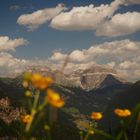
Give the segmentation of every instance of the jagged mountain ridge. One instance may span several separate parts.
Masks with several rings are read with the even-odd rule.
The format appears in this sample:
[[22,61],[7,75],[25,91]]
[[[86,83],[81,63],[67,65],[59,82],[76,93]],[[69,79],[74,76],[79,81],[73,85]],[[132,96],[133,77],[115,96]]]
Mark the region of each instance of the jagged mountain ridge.
[[67,73],[60,71],[56,69],[52,69],[48,67],[31,67],[27,70],[31,72],[33,72],[42,73],[40,74],[51,76],[57,84],[63,85],[64,86],[81,87],[82,89],[89,90],[95,89],[102,88],[118,84],[122,84],[126,83],[126,81],[120,77],[117,73],[117,72],[110,68],[104,67],[106,66],[97,65],[93,65],[93,66],[86,68],[81,68],[73,69],[71,72]]
[[102,88],[108,86],[112,86],[112,85],[125,83],[126,81],[119,76],[116,71],[113,70],[109,68],[103,67],[105,66],[96,65],[94,66],[93,66],[87,69],[82,70],[80,69],[73,71],[69,76],[70,80],[75,81],[76,84],[80,86],[84,89],[85,89]]

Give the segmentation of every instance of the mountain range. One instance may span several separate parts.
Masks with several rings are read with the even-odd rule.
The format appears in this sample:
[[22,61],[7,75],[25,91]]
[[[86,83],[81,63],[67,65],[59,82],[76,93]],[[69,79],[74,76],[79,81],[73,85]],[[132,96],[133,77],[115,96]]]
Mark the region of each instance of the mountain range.
[[30,67],[26,70],[32,72],[41,73],[41,74],[50,76],[54,79],[55,83],[63,86],[67,86],[80,87],[85,90],[90,90],[94,89],[103,88],[110,86],[122,84],[129,83],[124,79],[114,70],[110,68],[104,67],[106,66],[98,65],[97,64],[86,68],[85,67],[81,67],[74,69],[67,73],[57,69],[52,69],[48,67]]
[[[51,87],[58,92],[63,96],[66,101],[65,106],[58,113],[58,120],[59,124],[56,125],[56,131],[54,132],[56,137],[53,139],[58,140],[65,140],[67,137],[67,140],[73,140],[78,139],[78,129],[81,129],[81,126],[79,126],[79,122],[89,122],[88,118],[89,114],[93,111],[99,111],[103,113],[105,119],[101,122],[99,126],[100,128],[108,131],[112,131],[112,132],[118,128],[115,122],[116,120],[113,113],[113,109],[121,107],[124,108],[128,108],[132,109],[140,100],[140,83],[139,81],[134,84],[127,81],[121,78],[114,70],[101,66],[98,65],[87,68],[79,68],[72,71],[66,74],[61,71],[54,69],[43,67],[44,68],[37,67],[33,67],[27,70],[31,72],[35,72],[50,76],[54,79],[55,83]],[[16,104],[22,104],[25,99],[24,94],[25,90],[22,87],[21,83],[22,79],[22,75],[18,75],[17,77],[13,78],[0,78],[0,97],[8,97]],[[64,130],[62,128],[61,132],[60,132],[60,127],[68,128]],[[58,133],[59,131],[61,134],[61,135]],[[108,118],[110,118],[109,120],[108,122]],[[65,131],[65,133],[62,132]]]

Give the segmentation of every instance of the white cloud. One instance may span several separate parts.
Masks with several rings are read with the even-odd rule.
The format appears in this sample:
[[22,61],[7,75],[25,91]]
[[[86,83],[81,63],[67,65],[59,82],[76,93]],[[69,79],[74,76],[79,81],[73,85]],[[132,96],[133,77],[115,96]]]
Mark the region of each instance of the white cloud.
[[121,14],[117,14],[112,17],[111,20],[109,20],[104,23],[99,27],[96,30],[96,35],[99,36],[115,36],[126,35],[132,33],[133,33],[140,30],[140,13],[138,12],[126,12],[128,13]]
[[112,62],[107,63],[107,67],[108,66],[113,69],[115,67],[116,63],[112,61]]
[[87,56],[86,51],[74,50],[69,56],[71,61],[84,62],[87,58],[88,60],[88,54]]
[[55,61],[61,61],[65,59],[66,59],[67,55],[57,51],[58,52],[54,52],[50,59],[50,60]]
[[135,75],[134,79],[136,76],[136,78],[140,77],[140,70],[139,69],[134,71],[134,77]]
[[54,8],[47,8],[36,11],[30,14],[24,14],[19,17],[17,21],[18,24],[26,26],[30,31],[31,31],[37,28],[41,25],[48,22],[50,20],[61,12],[66,9],[64,5],[62,4],[57,4],[59,5]]
[[101,6],[96,7],[93,5],[86,6],[74,7],[69,11],[67,12],[63,12],[58,15],[52,19],[51,23],[51,27],[56,29],[63,30],[68,30],[66,31],[75,30],[95,30],[95,34],[98,36],[107,36],[111,37],[114,36],[118,36],[130,34],[140,30],[140,13],[138,12],[127,12],[122,14],[116,13],[115,13],[121,5],[136,4],[140,4],[140,1],[138,0],[114,0],[110,5],[108,4],[104,5],[104,4],[99,5]]
[[138,67],[138,66],[137,62],[127,61],[129,60],[125,61],[119,64],[119,67],[122,69],[134,69]]
[[138,56],[140,52],[139,48],[140,44],[140,42],[135,42],[127,39],[125,40],[109,42],[104,42],[106,43],[91,46],[89,49],[85,49],[80,51],[81,50],[74,50],[71,54],[70,52],[69,56],[71,60],[71,61],[76,62],[88,62],[92,60],[96,61],[98,63],[103,63],[109,62],[116,61],[118,62],[123,60],[127,58],[132,58],[130,57]]
[[51,20],[50,26],[55,29],[62,30],[70,31],[75,30],[93,30],[97,36],[109,36],[107,37],[120,36],[130,34],[140,30],[140,13],[138,12],[128,12],[121,14],[117,11],[120,7],[121,6],[127,6],[131,4],[140,4],[140,0],[115,0],[109,4],[102,4],[99,6],[94,6],[94,4],[90,4],[89,6],[84,6],[74,7],[68,11],[66,11],[67,8],[63,5],[65,4],[60,4],[54,8],[47,8],[40,10],[34,12],[30,14],[24,14],[19,17],[17,21],[18,24],[26,26],[30,31],[31,31],[37,28],[41,25],[46,23]]
[[96,7],[93,5],[86,6],[74,7],[69,11],[67,12],[63,12],[58,15],[52,19],[51,23],[51,27],[56,28],[54,29],[71,30],[91,30],[95,29],[107,18],[111,17],[115,11],[119,8],[120,5],[124,3],[124,0],[114,0],[110,5],[108,4],[105,5],[103,4],[97,7]]
[[131,4],[140,4],[140,0],[126,0],[126,3]]
[[12,56],[11,54],[7,53],[7,51],[15,51],[16,48],[23,45],[27,45],[28,43],[28,41],[22,38],[12,39],[11,39],[7,36],[0,36],[0,76],[8,76],[10,74],[18,73],[24,70],[26,65],[26,60],[22,59],[19,59]]
[[48,67],[50,65],[48,61],[48,60],[32,59],[25,59],[17,58],[8,53],[4,52],[0,52],[0,76],[3,77],[10,77],[8,76],[12,77],[17,76],[17,75],[22,73],[23,72],[24,72],[30,68],[34,67],[35,66],[39,66],[37,67],[45,66],[43,67],[47,66]]
[[[103,65],[108,66],[116,70],[121,75],[125,78],[129,80],[139,80],[140,78],[139,76],[138,78],[138,71],[140,67],[140,55],[139,57],[140,51],[140,42],[134,41],[132,41],[128,39],[125,40],[115,41],[110,42],[106,42],[102,44],[99,44],[91,46],[89,49],[79,50],[75,50],[69,54],[70,59],[70,61],[67,66],[67,69],[72,70],[75,68],[73,67],[81,67],[79,66],[86,67],[88,63],[88,65],[99,64]],[[58,64],[61,64],[64,60],[62,59],[58,59]],[[69,55],[59,52],[59,55],[65,56]],[[52,55],[52,59],[54,57],[55,53]],[[64,59],[66,58],[64,57],[63,57]],[[57,61],[57,59],[54,60]]]
[[[114,69],[123,77],[128,80],[134,81],[140,79],[139,69],[140,67],[140,42],[136,41],[132,41],[128,39],[124,40],[116,41],[109,42],[106,42],[102,44],[98,44],[94,45],[87,49],[79,50],[75,50],[68,54],[57,51],[53,53],[53,55],[47,60],[42,60],[38,59],[34,60],[21,59],[13,57],[10,53],[0,52],[0,75],[5,76],[10,76],[25,71],[28,67],[35,66],[44,66],[45,64],[54,68],[62,69],[61,68],[64,62],[67,58],[69,55],[69,60],[65,70],[66,72],[70,72],[72,70],[79,68],[86,69],[84,68],[89,68],[90,66],[98,64],[113,68]],[[51,63],[48,62],[51,60]]]
[[83,63],[85,62],[81,63],[75,63],[69,62],[66,67],[65,69],[67,70],[64,72],[68,73],[74,70],[79,69],[85,69],[89,68],[94,65],[98,65],[95,63],[97,62],[91,61],[88,63]]
[[22,59],[18,59],[14,57],[10,54],[9,53],[5,53],[1,52],[0,55],[0,75],[3,76],[8,76],[10,73],[11,75],[14,74],[19,73],[23,71],[25,68],[26,60]]
[[11,51],[9,50],[13,51],[18,47],[24,45],[25,45],[29,42],[28,41],[22,38],[12,39],[11,39],[7,36],[0,36],[0,52],[3,51]]

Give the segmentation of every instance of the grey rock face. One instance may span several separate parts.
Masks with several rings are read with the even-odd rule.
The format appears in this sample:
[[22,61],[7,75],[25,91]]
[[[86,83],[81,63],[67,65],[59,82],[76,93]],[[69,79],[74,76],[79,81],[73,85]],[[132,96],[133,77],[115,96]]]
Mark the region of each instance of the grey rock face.
[[71,72],[68,74],[62,73],[61,71],[57,70],[53,70],[50,68],[35,68],[32,70],[30,71],[34,72],[38,72],[44,74],[42,75],[47,75],[52,77],[56,83],[65,86],[73,86],[80,87],[86,90],[101,88],[108,87],[106,86],[111,86],[116,84],[120,84],[126,82],[126,81],[119,77],[116,71],[113,70],[100,65],[94,65],[89,68],[85,69],[75,69]]
[[109,68],[104,67],[99,65],[94,65],[96,66],[93,66],[87,69],[82,70],[80,69],[74,71],[69,75],[69,79],[75,83],[75,85],[82,87],[83,89],[87,89],[89,90],[95,88],[95,89],[97,88],[101,88],[114,85],[116,84],[120,84],[126,82],[126,81],[119,77],[117,73],[113,70]]

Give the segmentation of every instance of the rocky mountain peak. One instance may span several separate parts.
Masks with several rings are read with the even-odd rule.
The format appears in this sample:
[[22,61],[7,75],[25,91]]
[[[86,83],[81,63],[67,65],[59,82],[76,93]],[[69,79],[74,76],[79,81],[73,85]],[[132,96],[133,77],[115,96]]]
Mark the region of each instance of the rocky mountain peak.
[[75,85],[82,87],[84,89],[86,89],[101,88],[117,84],[120,84],[126,82],[124,79],[120,78],[120,76],[118,76],[117,72],[110,68],[105,67],[100,65],[95,65],[93,66],[92,66],[86,69],[78,69],[71,72],[71,74],[69,74],[69,79],[75,83]]
[[80,67],[72,70],[71,72],[66,74],[56,69],[52,69],[48,67],[38,67],[30,68],[29,71],[33,72],[37,72],[42,74],[45,75],[51,76],[57,84],[60,84],[64,86],[73,86],[80,87],[86,90],[101,88],[117,84],[120,84],[125,82],[127,82],[118,76],[117,72],[112,69],[108,68],[104,66],[98,65],[93,65],[87,68],[83,67],[85,68]]

